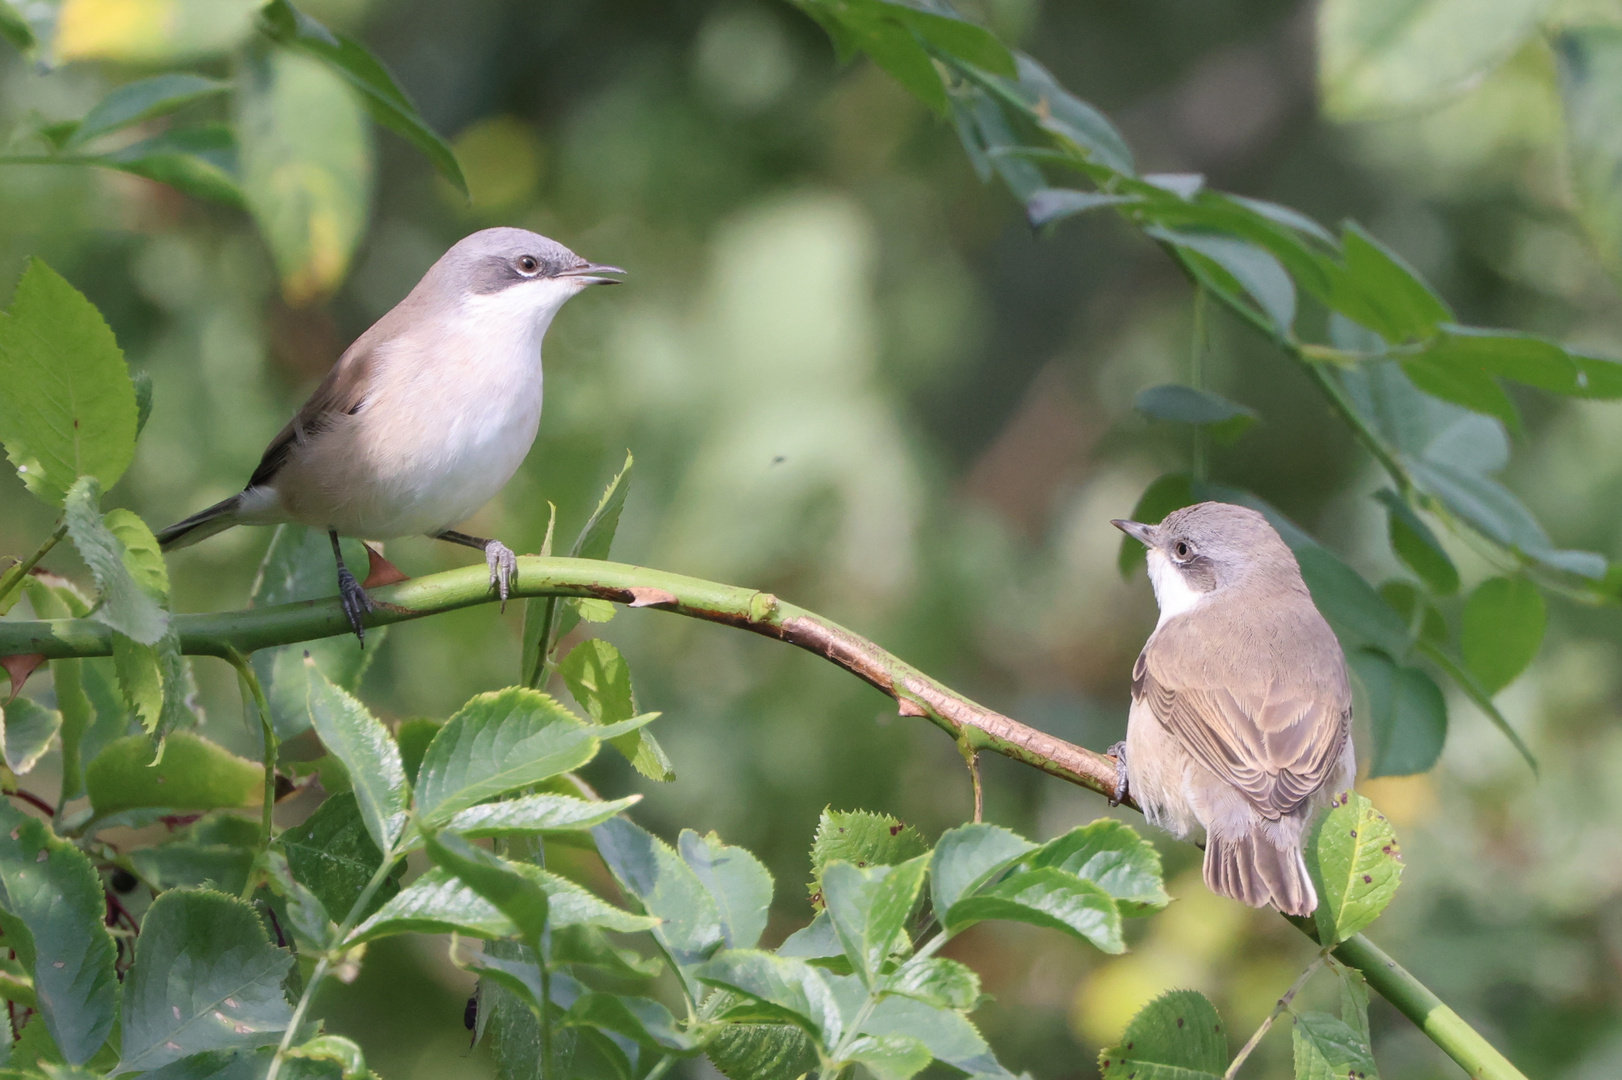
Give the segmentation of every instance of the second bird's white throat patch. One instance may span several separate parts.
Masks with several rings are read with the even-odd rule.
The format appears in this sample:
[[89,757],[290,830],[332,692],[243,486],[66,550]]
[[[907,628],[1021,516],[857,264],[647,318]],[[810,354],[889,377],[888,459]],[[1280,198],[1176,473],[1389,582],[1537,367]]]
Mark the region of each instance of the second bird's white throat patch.
[[1193,610],[1208,594],[1193,588],[1179,569],[1160,550],[1152,549],[1147,552],[1148,571],[1160,612],[1157,630],[1170,619]]

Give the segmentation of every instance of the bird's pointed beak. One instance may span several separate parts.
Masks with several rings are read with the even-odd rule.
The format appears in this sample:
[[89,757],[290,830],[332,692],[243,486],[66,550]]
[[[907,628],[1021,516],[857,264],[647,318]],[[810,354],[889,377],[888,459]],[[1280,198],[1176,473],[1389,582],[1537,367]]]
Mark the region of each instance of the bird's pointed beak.
[[1152,547],[1154,543],[1155,526],[1124,519],[1113,519],[1110,523],[1129,536],[1139,541],[1147,547]]
[[587,284],[620,284],[619,278],[602,276],[607,274],[622,275],[626,273],[623,269],[610,265],[587,263],[582,266],[571,268],[560,272],[555,276],[578,279]]

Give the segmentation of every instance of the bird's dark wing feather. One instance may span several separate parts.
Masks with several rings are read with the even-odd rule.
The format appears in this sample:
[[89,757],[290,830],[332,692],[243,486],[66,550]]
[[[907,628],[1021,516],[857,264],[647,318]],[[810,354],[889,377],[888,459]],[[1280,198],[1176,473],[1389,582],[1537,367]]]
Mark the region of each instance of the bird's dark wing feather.
[[364,338],[346,351],[296,414],[271,441],[247,484],[248,488],[270,483],[284,466],[295,447],[317,436],[331,425],[337,417],[359,411],[365,404],[364,395],[376,350],[366,345]]

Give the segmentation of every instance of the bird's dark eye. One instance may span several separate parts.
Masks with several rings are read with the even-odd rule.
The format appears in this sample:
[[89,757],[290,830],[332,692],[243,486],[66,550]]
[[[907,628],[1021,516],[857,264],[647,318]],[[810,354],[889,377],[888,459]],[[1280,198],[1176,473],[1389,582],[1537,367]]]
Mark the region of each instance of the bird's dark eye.
[[539,261],[533,256],[529,255],[519,256],[516,262],[520,271],[526,274],[533,274],[539,269]]
[[1178,540],[1174,547],[1174,554],[1176,559],[1180,561],[1186,560],[1192,555],[1192,548],[1186,541]]

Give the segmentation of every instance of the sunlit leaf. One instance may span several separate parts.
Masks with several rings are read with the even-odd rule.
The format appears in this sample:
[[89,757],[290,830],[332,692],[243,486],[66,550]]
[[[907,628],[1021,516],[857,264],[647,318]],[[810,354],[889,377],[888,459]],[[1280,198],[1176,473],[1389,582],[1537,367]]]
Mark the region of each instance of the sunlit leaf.
[[641,800],[640,794],[609,801],[590,801],[564,795],[541,793],[509,800],[485,803],[459,811],[446,822],[446,828],[468,838],[520,834],[534,835],[549,832],[588,829],[622,812]]
[[810,855],[813,877],[811,888],[813,895],[819,892],[823,869],[834,860],[848,862],[858,867],[898,864],[928,851],[929,847],[917,830],[890,816],[863,811],[834,811],[826,808],[820,816]]
[[789,1023],[751,1024],[734,1022],[723,1025],[704,1049],[710,1063],[729,1080],[778,1080],[810,1074],[816,1069],[818,1062],[814,1045],[802,1029]]
[[819,970],[799,960],[779,957],[757,950],[724,950],[715,958],[697,969],[696,976],[701,982],[733,991],[767,1007],[758,1018],[796,1024],[828,1046],[838,1042],[844,1026],[835,999]]
[[1428,337],[1439,324],[1452,321],[1451,310],[1406,262],[1357,225],[1348,223],[1342,235],[1344,270],[1335,276],[1331,298],[1331,308],[1383,336],[1388,342],[1397,343]]
[[1542,641],[1547,619],[1546,603],[1539,589],[1525,578],[1498,578],[1488,579],[1474,590],[1465,605],[1461,620],[1460,649],[1466,665],[1490,695],[1505,687],[1525,670],[1537,653]]
[[1359,1033],[1341,1019],[1320,1012],[1298,1012],[1293,1015],[1293,1039],[1295,1074],[1297,1080],[1341,1080],[1346,1077],[1367,1077],[1378,1080],[1378,1074],[1366,1035]]
[[633,823],[621,818],[613,818],[592,830],[602,858],[622,888],[640,903],[647,914],[664,921],[653,932],[679,966],[689,967],[703,961],[725,942],[718,902],[697,872],[663,841]]
[[878,1037],[902,1036],[920,1041],[935,1058],[971,1076],[1012,1080],[1013,1075],[998,1062],[975,1026],[956,1010],[942,1009],[910,997],[888,996],[879,1001],[860,1028],[861,1032]]
[[1228,1064],[1228,1044],[1220,1017],[1208,999],[1194,990],[1175,990],[1153,1000],[1132,1018],[1118,1045],[1100,1050],[1099,1065],[1104,1080],[1199,1080],[1223,1076]]
[[1326,944],[1344,941],[1376,919],[1397,891],[1402,869],[1402,855],[1391,826],[1366,797],[1350,791],[1335,798],[1328,809],[1320,813],[1310,829],[1303,853],[1318,893],[1319,903],[1315,913],[1320,940]]
[[883,983],[884,993],[910,997],[941,1008],[970,1011],[978,1004],[980,997],[980,981],[973,969],[958,961],[940,957],[926,957],[908,961]]
[[1125,951],[1120,912],[1111,896],[1096,884],[1054,868],[1044,868],[1016,873],[990,887],[978,889],[953,903],[941,919],[948,933],[955,934],[980,921],[996,919],[1024,922],[1065,932],[1112,954]]
[[52,505],[61,506],[71,486],[81,477],[92,478],[101,490],[113,486],[133,459],[137,413],[135,393],[122,352],[107,324],[94,304],[40,259],[33,258],[18,283],[9,312],[0,316],[0,399],[0,441],[30,492]]
[[1114,898],[1123,916],[1130,917],[1147,915],[1166,906],[1171,901],[1163,886],[1160,856],[1156,848],[1128,824],[1105,818],[1078,827],[1043,845],[1028,856],[1026,863],[1033,868],[1054,867],[1096,884]]
[[859,868],[847,862],[833,862],[824,868],[822,895],[827,915],[855,972],[871,987],[886,961],[897,948],[909,944],[905,938],[897,939],[916,908],[927,869],[927,856],[919,856],[893,867],[881,866]]
[[920,1072],[934,1060],[934,1056],[923,1042],[909,1035],[894,1035],[878,1036],[866,1035],[855,1039],[851,1044],[846,1060],[859,1063],[877,1080],[908,1080]]
[[1035,845],[1007,829],[987,823],[972,823],[948,831],[941,836],[932,853],[930,872],[931,899],[937,915],[944,915],[963,897],[971,894],[1009,867],[1022,856],[1034,849]]
[[[592,637],[580,643],[559,663],[558,670],[575,699],[599,725],[630,720],[636,713],[628,664],[612,643]],[[673,781],[675,774],[671,762],[650,731],[644,728],[608,740],[642,775],[657,781]]]

